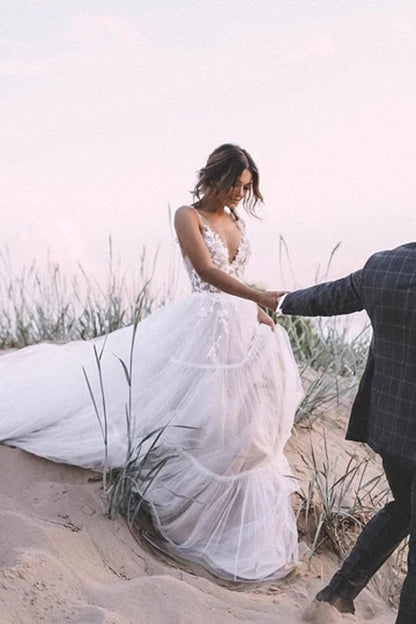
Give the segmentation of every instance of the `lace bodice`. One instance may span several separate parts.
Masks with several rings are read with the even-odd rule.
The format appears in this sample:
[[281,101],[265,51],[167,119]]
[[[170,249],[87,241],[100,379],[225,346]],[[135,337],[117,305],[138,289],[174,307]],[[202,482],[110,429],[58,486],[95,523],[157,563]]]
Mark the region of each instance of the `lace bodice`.
[[[249,259],[251,252],[251,248],[250,243],[246,236],[245,224],[240,218],[237,223],[241,231],[241,236],[240,243],[234,258],[230,261],[227,248],[219,235],[205,219],[198,212],[200,219],[202,235],[212,258],[214,266],[219,269],[240,280],[243,279],[245,267]],[[222,291],[202,279],[195,270],[189,258],[190,257],[184,256],[185,265],[190,279],[193,292],[211,292],[216,293]]]

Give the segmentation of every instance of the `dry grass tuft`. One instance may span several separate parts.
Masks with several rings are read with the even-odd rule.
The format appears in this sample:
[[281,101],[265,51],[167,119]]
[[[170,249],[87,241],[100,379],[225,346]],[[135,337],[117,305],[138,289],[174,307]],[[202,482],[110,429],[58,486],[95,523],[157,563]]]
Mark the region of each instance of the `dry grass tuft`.
[[341,466],[342,459],[340,455],[333,457],[329,456],[326,434],[323,430],[319,457],[312,443],[308,456],[302,455],[302,459],[309,470],[310,477],[306,490],[301,490],[298,494],[300,501],[298,512],[299,525],[313,552],[325,546],[330,547],[342,558],[346,556],[354,543],[357,535],[373,514],[375,510],[383,505],[389,490],[383,473],[367,478],[367,473],[371,457],[360,458],[351,454],[346,464]]

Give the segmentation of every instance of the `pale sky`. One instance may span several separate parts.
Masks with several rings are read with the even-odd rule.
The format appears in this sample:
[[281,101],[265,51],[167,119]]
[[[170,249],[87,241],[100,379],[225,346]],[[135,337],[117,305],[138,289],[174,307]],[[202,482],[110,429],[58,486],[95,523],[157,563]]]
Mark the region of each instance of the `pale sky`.
[[238,143],[249,151],[259,166],[265,204],[260,222],[247,218],[254,254],[247,278],[272,288],[292,287],[287,262],[283,268],[287,282],[283,285],[279,268],[278,239],[282,235],[289,246],[296,284],[303,286],[313,283],[318,265],[324,266],[335,243],[342,241],[329,277],[338,277],[360,267],[371,252],[415,239],[416,53],[416,2],[395,0],[92,0],[0,0],[1,153],[1,246],[7,244],[16,264],[45,256],[47,247],[70,274],[79,260],[88,270],[99,273],[105,261],[108,233],[127,266],[133,267],[143,244],[151,251],[161,244],[158,271],[162,279],[175,245],[166,208],[189,203],[196,173],[214,148],[224,142]]

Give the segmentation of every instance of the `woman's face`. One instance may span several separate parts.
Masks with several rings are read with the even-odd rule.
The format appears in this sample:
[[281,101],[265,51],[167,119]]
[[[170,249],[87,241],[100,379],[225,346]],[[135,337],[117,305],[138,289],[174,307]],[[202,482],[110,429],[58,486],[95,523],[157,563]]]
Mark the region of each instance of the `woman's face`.
[[248,169],[244,169],[232,187],[223,191],[219,194],[219,198],[224,205],[232,209],[236,207],[239,202],[243,199],[246,194],[250,189],[252,180],[252,174]]

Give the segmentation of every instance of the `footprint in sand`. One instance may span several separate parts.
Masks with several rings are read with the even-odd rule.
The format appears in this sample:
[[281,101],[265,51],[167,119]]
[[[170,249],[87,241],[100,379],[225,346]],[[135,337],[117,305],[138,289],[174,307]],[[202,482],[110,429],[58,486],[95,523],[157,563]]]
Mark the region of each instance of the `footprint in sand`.
[[303,615],[303,620],[312,624],[334,624],[342,621],[342,616],[338,610],[328,603],[318,601],[314,600],[306,609]]

